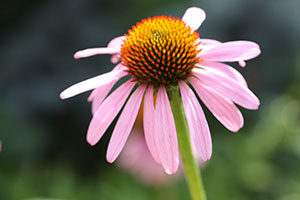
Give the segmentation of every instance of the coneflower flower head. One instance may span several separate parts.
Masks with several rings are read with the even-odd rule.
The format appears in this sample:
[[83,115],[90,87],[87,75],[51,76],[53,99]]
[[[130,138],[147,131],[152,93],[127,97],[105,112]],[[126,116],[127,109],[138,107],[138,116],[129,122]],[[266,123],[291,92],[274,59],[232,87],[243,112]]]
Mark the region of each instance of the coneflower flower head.
[[[83,92],[94,89],[88,99],[92,104],[93,118],[88,128],[87,139],[89,144],[94,145],[98,142],[126,102],[112,134],[107,151],[107,160],[112,163],[119,155],[134,125],[139,110],[143,109],[143,129],[147,145],[155,161],[161,164],[168,174],[175,173],[178,167],[179,161],[178,145],[175,125],[168,92],[171,87],[179,87],[180,94],[190,134],[191,141],[204,161],[210,159],[212,152],[212,143],[209,128],[204,113],[198,100],[196,94],[210,111],[225,127],[234,132],[238,131],[244,124],[242,115],[235,105],[236,104],[248,109],[257,109],[259,105],[259,100],[249,89],[245,80],[239,72],[230,66],[221,62],[238,62],[242,67],[246,65],[245,61],[260,55],[260,48],[256,43],[248,41],[239,41],[222,43],[211,39],[201,39],[196,31],[205,19],[205,13],[202,9],[193,7],[187,10],[182,19],[164,16],[159,16],[145,19],[135,25],[125,35],[113,39],[106,48],[95,48],[79,51],[73,55],[75,59],[101,54],[111,54],[113,63],[119,63],[112,71],[76,84],[65,90],[60,95],[62,99],[68,98]],[[132,77],[108,96],[107,95],[118,80],[127,75]],[[135,91],[131,94],[136,85]]]
[[125,35],[126,39],[122,45],[120,58],[124,65],[129,69],[128,73],[132,75],[137,82],[156,85],[166,85],[177,84],[179,80],[185,80],[189,75],[195,64],[199,62],[198,54],[201,50],[197,48],[201,42],[196,40],[199,38],[199,34],[193,30],[180,19],[176,19],[173,17],[160,16],[158,17],[154,17],[143,20],[135,26]]

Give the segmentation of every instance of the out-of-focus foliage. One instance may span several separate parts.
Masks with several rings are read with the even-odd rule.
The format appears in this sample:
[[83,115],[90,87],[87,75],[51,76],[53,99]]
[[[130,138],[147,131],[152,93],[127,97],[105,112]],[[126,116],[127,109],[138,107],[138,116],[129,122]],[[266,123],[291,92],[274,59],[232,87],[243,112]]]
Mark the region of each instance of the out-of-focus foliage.
[[175,200],[188,199],[188,192],[184,180],[178,179],[168,185],[147,185],[113,165],[106,163],[105,152],[113,124],[96,147],[90,147],[85,141],[86,130],[91,117],[90,106],[86,101],[87,93],[62,102],[58,96],[60,91],[71,84],[110,70],[113,66],[106,55],[75,61],[71,56],[76,50],[96,46],[105,46],[110,39],[125,33],[129,27],[145,17],[164,14],[181,17],[188,6],[202,7],[207,13],[207,19],[199,30],[201,37],[218,39],[222,41],[239,40],[251,40],[261,44],[262,55],[249,63],[245,69],[241,69],[235,64],[248,81],[249,86],[260,98],[262,107],[257,111],[242,110],[245,118],[245,127],[237,133],[230,133],[213,118],[210,113],[206,112],[212,133],[214,153],[211,160],[203,167],[202,172],[208,199],[237,200],[300,200],[300,36],[299,15],[300,1],[296,0],[275,1],[271,0],[223,0],[184,1],[180,0],[151,0],[147,1],[133,0],[126,1],[112,0],[60,0],[30,1],[12,0],[1,3],[0,60],[0,139],[2,143],[2,151],[0,155],[0,200],[63,200],[67,199],[74,200],[108,200],[171,199]]

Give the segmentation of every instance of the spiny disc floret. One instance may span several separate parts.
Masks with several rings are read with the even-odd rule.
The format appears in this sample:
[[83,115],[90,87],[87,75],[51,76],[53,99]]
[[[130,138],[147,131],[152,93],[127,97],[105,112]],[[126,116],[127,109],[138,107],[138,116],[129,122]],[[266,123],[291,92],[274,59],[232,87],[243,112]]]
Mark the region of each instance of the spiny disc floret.
[[202,50],[196,49],[200,44],[196,42],[199,37],[198,33],[194,31],[180,19],[176,19],[173,17],[159,16],[157,17],[148,18],[138,23],[129,30],[121,49],[121,54],[120,58],[123,64],[128,67],[128,73],[132,75],[138,82],[143,83],[159,85],[162,84],[167,85],[176,83],[179,80],[183,80],[187,78],[195,64],[199,62],[198,53]]

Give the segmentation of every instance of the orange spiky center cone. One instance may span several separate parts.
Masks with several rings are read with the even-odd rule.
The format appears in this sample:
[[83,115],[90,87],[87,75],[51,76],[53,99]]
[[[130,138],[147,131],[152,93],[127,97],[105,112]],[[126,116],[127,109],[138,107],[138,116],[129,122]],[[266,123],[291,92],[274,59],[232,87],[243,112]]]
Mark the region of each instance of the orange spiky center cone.
[[180,19],[175,19],[174,17],[160,16],[148,18],[138,23],[130,29],[126,35],[126,39],[122,45],[120,58],[122,62],[128,69],[128,73],[132,75],[137,82],[158,85],[169,85],[177,83],[178,80],[184,80],[189,76],[191,71],[200,60],[197,55],[201,51],[198,47],[200,43],[196,41],[199,37],[199,34],[193,30]]

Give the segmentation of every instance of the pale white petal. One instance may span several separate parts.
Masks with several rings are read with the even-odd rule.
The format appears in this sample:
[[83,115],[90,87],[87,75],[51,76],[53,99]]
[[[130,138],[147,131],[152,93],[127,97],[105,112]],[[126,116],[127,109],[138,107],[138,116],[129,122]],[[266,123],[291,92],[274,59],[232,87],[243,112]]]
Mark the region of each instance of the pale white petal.
[[78,83],[66,89],[60,94],[60,98],[63,99],[69,98],[81,93],[91,90],[95,88],[109,83],[110,82],[114,81],[115,79],[119,79],[119,77],[124,75],[128,73],[121,69],[119,70],[114,70],[110,72],[94,77]]
[[206,16],[205,12],[201,9],[196,7],[190,7],[192,8],[188,8],[182,18],[182,20],[194,30],[197,30],[201,25],[204,20],[205,20]]

